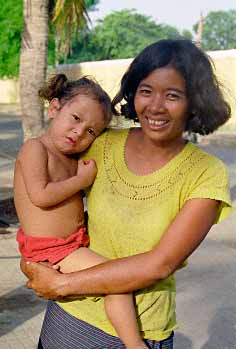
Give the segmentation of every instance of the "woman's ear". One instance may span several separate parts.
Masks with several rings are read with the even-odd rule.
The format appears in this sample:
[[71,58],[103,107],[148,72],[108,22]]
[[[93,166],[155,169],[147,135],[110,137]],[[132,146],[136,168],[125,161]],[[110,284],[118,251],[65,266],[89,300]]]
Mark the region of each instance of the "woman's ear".
[[60,102],[58,98],[54,98],[50,101],[48,109],[48,117],[52,119],[54,119],[57,115],[57,114],[60,109]]

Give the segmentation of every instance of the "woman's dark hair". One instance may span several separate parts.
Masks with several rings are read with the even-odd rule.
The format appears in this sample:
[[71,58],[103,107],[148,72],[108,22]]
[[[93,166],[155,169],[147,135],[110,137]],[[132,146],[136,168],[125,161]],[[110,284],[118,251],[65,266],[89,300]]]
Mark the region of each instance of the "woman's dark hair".
[[165,39],[152,44],[144,49],[133,61],[124,75],[121,81],[121,86],[119,91],[112,101],[112,110],[116,115],[120,113],[116,109],[116,105],[121,103],[123,99],[127,102],[121,106],[121,113],[127,118],[138,122],[138,118],[134,106],[134,98],[140,82],[156,69],[168,66],[175,68],[181,75],[184,79],[186,84],[186,92],[188,103],[188,118],[186,126],[186,130],[204,135],[212,132],[222,125],[229,119],[231,112],[229,104],[225,101],[218,81],[214,73],[211,60],[205,53],[189,40],[181,39]]
[[57,74],[50,79],[43,88],[39,89],[39,95],[41,98],[50,102],[52,99],[57,98],[60,102],[61,106],[65,105],[69,101],[78,95],[87,95],[98,102],[102,106],[104,113],[105,120],[107,121],[107,125],[111,120],[112,116],[111,107],[111,100],[109,96],[95,80],[86,76],[82,77],[77,80],[68,80],[65,74]]

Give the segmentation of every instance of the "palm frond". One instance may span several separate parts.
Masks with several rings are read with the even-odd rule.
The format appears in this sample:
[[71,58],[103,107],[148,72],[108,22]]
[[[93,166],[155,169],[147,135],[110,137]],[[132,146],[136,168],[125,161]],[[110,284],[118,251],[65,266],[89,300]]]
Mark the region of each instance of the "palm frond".
[[56,28],[57,36],[60,37],[60,53],[61,51],[66,58],[70,50],[71,35],[74,34],[77,38],[79,27],[84,29],[87,27],[87,23],[90,22],[90,19],[87,12],[84,0],[57,0],[55,5],[54,12],[52,20],[55,24]]

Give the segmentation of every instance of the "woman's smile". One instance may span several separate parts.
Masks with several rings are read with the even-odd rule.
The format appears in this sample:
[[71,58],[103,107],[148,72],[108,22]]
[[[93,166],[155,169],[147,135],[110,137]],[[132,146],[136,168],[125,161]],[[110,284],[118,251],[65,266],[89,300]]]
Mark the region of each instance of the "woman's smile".
[[147,121],[150,128],[150,129],[154,130],[158,130],[168,127],[168,126],[170,122],[170,120],[162,118],[158,119],[156,119],[149,117],[146,116],[145,118]]

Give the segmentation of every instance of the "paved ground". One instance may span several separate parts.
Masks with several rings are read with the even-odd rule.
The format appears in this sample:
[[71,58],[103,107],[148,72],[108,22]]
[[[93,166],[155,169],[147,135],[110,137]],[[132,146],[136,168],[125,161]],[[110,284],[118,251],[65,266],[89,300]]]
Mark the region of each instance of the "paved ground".
[[[213,228],[208,237],[198,250],[190,259],[188,268],[177,272],[177,286],[178,290],[177,305],[177,310],[180,327],[176,334],[176,344],[175,349],[236,349],[236,223],[235,214],[221,224]],[[0,231],[0,271],[1,275],[0,292],[0,349],[30,349],[36,348],[37,339],[39,334],[46,302],[34,296],[32,292],[24,287],[25,279],[19,270],[19,254],[16,247],[15,238],[16,222],[7,211],[2,210],[0,205],[0,220],[2,212],[4,213],[4,220],[8,220],[11,224],[7,231],[4,227]],[[6,109],[0,115],[0,202],[12,195],[12,184],[14,159],[22,139],[22,133],[18,114]],[[236,144],[232,141],[234,134],[229,137],[225,137],[203,142],[203,147],[210,152],[215,154],[222,158],[229,167],[231,178],[231,186],[232,196],[235,192]]]

